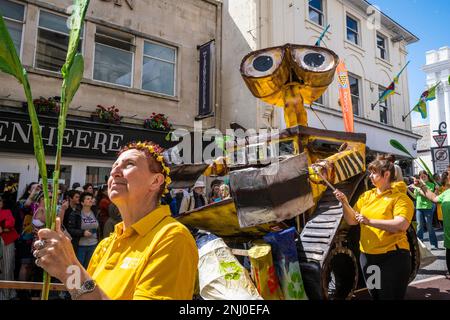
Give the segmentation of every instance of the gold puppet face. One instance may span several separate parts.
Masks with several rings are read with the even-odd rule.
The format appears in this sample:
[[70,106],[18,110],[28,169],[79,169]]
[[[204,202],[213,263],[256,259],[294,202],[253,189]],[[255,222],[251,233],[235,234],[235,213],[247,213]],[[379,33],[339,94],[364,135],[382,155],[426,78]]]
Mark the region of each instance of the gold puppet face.
[[254,96],[270,104],[280,106],[285,106],[285,100],[284,89],[287,84],[291,86],[294,84],[298,89],[304,103],[310,104],[319,98],[331,83],[333,79],[339,58],[333,51],[325,48],[313,46],[287,44],[283,46],[264,49],[252,52],[243,58],[240,69],[241,74],[249,89]]

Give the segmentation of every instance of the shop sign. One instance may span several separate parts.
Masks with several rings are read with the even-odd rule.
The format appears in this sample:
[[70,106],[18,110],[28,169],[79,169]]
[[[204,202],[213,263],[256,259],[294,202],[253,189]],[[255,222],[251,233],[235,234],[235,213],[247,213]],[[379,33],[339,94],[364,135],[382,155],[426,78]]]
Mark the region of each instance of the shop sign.
[[[78,120],[68,120],[63,139],[63,156],[100,159],[115,159],[120,148],[127,143],[131,141],[148,140],[154,141],[164,147],[170,147],[165,139],[167,133],[159,132],[141,128],[137,128],[121,125],[105,125],[89,121]],[[33,145],[32,128],[27,114],[0,112],[0,152],[34,153]],[[47,155],[54,154],[56,150],[57,128],[57,118],[49,117],[40,117],[40,122],[45,151]]]
[[203,45],[199,46],[199,53],[200,57],[199,68],[199,97],[198,116],[202,117],[210,115],[213,113],[214,97],[214,54],[215,48],[214,41],[211,41]]

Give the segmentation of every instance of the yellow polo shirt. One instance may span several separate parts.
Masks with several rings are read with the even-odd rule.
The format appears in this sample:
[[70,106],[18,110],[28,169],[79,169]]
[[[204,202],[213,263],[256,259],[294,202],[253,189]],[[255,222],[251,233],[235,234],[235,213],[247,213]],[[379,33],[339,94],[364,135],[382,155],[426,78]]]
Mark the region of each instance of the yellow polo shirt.
[[123,232],[123,221],[115,226],[115,231],[110,236],[99,243],[93,255],[88,268],[88,272],[108,297],[115,300],[150,299],[176,299],[181,300],[192,299],[198,263],[198,250],[192,236],[186,227],[170,216],[170,210],[168,206],[160,206]]
[[[376,188],[368,191],[361,195],[354,207],[355,211],[360,213],[369,219],[390,220],[396,216],[400,216],[411,222],[414,212],[414,204],[406,194],[406,186],[403,181],[397,183],[393,183],[391,188],[378,195]],[[401,249],[410,250],[406,232],[395,233],[395,234],[373,227],[361,224],[360,251],[369,254],[383,254],[389,251],[396,250],[396,246]]]

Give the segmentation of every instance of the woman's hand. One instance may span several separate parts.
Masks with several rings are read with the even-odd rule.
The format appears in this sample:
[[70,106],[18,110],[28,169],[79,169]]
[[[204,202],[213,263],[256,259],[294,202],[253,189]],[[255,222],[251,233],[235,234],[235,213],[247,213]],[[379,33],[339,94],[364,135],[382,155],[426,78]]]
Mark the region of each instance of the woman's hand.
[[355,215],[355,217],[358,222],[358,223],[366,225],[369,225],[370,223],[369,219],[364,216],[363,215],[358,213],[358,214]]
[[344,204],[348,204],[348,200],[345,194],[339,190],[337,189],[333,192],[336,197],[337,200]]
[[67,200],[63,200],[62,205],[61,203],[61,208],[60,210],[66,211],[68,209],[69,205],[69,201]]
[[83,235],[85,236],[83,237],[91,237],[92,235],[92,233],[90,231],[86,230],[85,230]]
[[70,274],[67,273],[67,269],[71,266],[76,265],[82,268],[77,259],[71,242],[65,235],[61,229],[61,222],[60,218],[56,218],[56,230],[44,229],[39,230],[38,234],[39,240],[34,243],[34,249],[33,254],[36,259],[36,265],[42,268],[52,276],[55,277],[65,284],[67,278]]

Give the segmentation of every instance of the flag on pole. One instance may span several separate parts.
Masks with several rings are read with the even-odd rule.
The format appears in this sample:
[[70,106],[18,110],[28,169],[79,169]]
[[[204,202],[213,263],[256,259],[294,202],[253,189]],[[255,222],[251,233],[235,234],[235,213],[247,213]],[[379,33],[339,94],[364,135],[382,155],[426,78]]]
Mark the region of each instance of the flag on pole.
[[427,119],[427,111],[426,102],[429,101],[436,99],[436,89],[440,83],[439,81],[436,85],[429,89],[423,92],[420,98],[418,103],[416,105],[412,110],[420,113],[423,119]]
[[408,60],[408,62],[400,71],[387,88],[380,96],[378,100],[375,104],[372,105],[372,111],[374,108],[378,103],[386,101],[388,97],[394,94],[395,93],[396,85],[399,81],[399,79],[402,73],[406,68],[410,62]]
[[395,84],[398,84],[398,78],[397,76],[394,80],[380,96],[378,102],[382,102],[387,100],[387,98],[395,93]]
[[343,61],[341,60],[338,65],[336,70],[338,77],[338,84],[340,100],[340,104],[342,109],[345,131],[348,132],[354,132],[354,123],[352,102],[351,97],[350,86],[348,76],[348,72],[346,67]]
[[328,24],[324,31],[322,33],[319,37],[315,44],[315,46],[319,46],[320,48],[320,44],[325,35],[328,31],[331,25],[329,24]]
[[420,100],[413,109],[413,111],[419,112],[421,115],[422,119],[426,119],[427,117],[427,109],[426,102],[422,100]]

